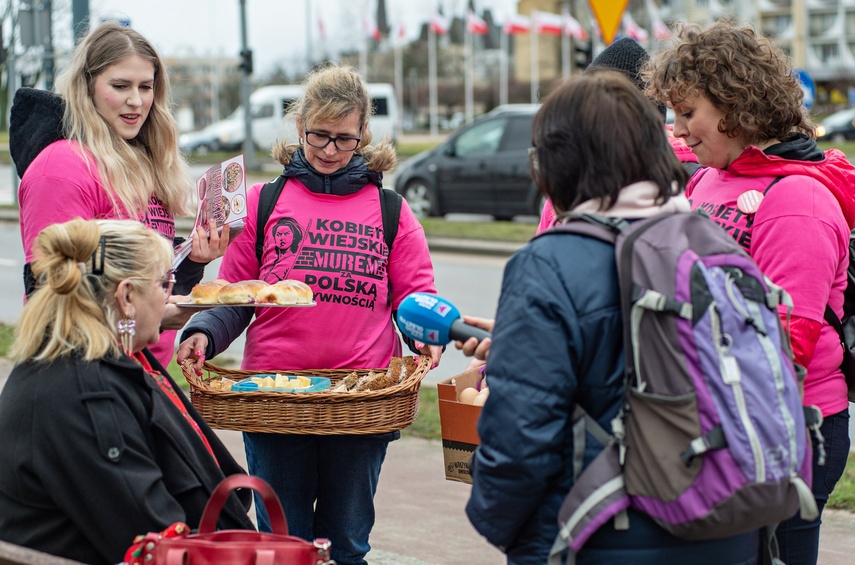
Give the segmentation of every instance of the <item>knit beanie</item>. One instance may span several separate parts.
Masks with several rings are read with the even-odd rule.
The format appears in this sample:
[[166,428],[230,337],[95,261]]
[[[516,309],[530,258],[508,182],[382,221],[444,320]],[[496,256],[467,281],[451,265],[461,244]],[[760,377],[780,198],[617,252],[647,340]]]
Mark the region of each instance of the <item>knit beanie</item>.
[[[591,71],[600,70],[612,70],[620,72],[627,76],[640,90],[644,89],[645,85],[640,75],[643,66],[649,58],[648,52],[637,42],[629,37],[623,37],[612,43],[593,59],[587,70]],[[665,118],[666,109],[664,105],[657,106]]]

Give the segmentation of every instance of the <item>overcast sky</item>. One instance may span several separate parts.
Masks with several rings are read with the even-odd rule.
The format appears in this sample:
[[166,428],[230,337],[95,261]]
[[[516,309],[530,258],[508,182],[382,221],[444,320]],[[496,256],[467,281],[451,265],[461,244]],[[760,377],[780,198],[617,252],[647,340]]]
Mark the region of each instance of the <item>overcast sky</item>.
[[[288,69],[305,68],[307,48],[311,45],[319,56],[325,51],[319,35],[318,18],[322,20],[326,29],[326,53],[357,49],[363,37],[363,14],[376,12],[377,0],[245,0],[249,47],[253,50],[256,74],[270,72],[278,63]],[[241,49],[240,0],[89,0],[92,21],[96,22],[105,17],[130,19],[132,26],[154,43],[164,57],[187,54],[206,55],[237,55]],[[387,14],[390,25],[403,20],[407,36],[413,39],[418,33],[420,23],[427,20],[440,4],[446,15],[464,15],[468,0],[386,0]],[[490,7],[497,21],[516,11],[517,0],[474,0],[478,12]],[[310,13],[307,19],[307,5]]]

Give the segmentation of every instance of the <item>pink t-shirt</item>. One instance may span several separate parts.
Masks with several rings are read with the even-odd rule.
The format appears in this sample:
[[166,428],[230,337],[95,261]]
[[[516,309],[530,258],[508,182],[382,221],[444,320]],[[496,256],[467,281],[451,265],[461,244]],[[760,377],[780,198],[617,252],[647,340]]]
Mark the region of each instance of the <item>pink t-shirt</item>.
[[[767,191],[755,214],[746,215],[737,207],[737,198],[746,191],[753,190],[763,193],[774,179],[775,175],[754,177],[737,176],[722,170],[708,169],[690,184],[687,194],[693,209],[703,209],[747,251],[766,275],[790,294],[794,304],[792,315],[823,323],[826,303],[839,315],[841,314],[848,262],[848,227],[836,199],[827,187],[814,178],[800,175],[785,176]],[[823,324],[813,357],[807,367],[808,372],[804,388],[804,404],[818,406],[824,415],[836,413],[848,407],[847,387],[839,369],[842,353],[839,337],[832,326]]]
[[[313,193],[293,177],[287,181],[266,226],[261,268],[255,254],[257,208],[261,183],[250,187],[247,200],[248,226],[228,247],[218,277],[231,281],[261,279],[271,283],[287,278],[305,282],[312,288],[317,306],[310,308],[259,308],[247,331],[242,368],[247,370],[278,369],[374,368],[387,366],[390,358],[401,354],[401,345],[391,319],[391,311],[411,292],[435,292],[432,263],[423,229],[404,201],[391,257],[384,241],[378,188],[370,184],[353,194],[345,196]],[[392,307],[387,304],[389,277],[392,282]]]
[[[32,261],[32,245],[37,236],[45,227],[77,218],[88,219],[129,219],[127,215],[115,210],[100,179],[95,161],[89,152],[85,152],[88,164],[76,150],[76,143],[68,140],[61,140],[53,143],[40,152],[27,169],[22,179],[19,189],[20,223],[21,236],[27,262]],[[145,216],[136,218],[172,242],[175,235],[175,227],[173,215],[156,197],[152,196]],[[159,342],[149,348],[165,367],[174,353],[175,331],[162,332]]]

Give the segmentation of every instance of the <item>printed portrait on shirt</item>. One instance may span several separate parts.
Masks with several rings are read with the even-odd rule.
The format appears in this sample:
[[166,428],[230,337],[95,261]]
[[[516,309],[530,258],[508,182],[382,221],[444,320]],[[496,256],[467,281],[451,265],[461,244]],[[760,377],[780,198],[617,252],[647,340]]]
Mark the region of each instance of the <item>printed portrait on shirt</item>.
[[280,280],[287,279],[301,248],[304,236],[304,230],[294,218],[284,217],[276,222],[270,232],[270,239],[273,243],[273,248],[275,252],[275,258],[268,275]]

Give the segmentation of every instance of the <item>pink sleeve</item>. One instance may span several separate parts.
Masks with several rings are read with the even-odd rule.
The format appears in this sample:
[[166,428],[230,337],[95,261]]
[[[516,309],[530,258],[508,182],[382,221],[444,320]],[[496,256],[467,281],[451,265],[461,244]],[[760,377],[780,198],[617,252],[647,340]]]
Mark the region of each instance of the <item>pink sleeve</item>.
[[399,224],[398,234],[395,239],[389,260],[388,275],[391,281],[393,294],[392,301],[392,309],[395,310],[403,299],[408,295],[414,292],[436,293],[433,268],[427,243],[423,228],[412,213],[407,202],[403,200]]
[[42,229],[49,225],[60,223],[76,218],[90,219],[103,217],[113,208],[104,192],[90,176],[87,180],[73,177],[39,176],[29,180],[26,175],[19,189],[20,217],[20,229],[27,262],[32,260],[31,249],[33,242]]
[[[756,215],[751,240],[751,255],[766,275],[790,294],[794,303],[793,315],[821,323],[834,286],[842,286],[845,276],[846,258],[848,254],[848,230],[839,207],[830,192],[816,181],[806,177],[792,176],[784,179],[768,192]],[[838,307],[832,299],[832,308]]]

